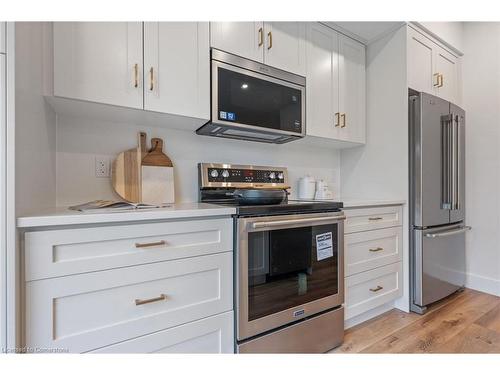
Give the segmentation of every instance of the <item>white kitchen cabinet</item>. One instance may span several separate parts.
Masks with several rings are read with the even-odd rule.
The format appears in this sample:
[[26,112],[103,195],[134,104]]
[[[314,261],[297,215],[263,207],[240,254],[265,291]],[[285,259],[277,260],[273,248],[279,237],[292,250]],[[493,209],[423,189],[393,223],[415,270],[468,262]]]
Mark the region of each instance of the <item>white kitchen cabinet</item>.
[[354,40],[343,35],[339,35],[339,98],[340,122],[340,139],[347,141],[361,143],[365,143],[366,123],[365,116],[366,86],[365,79],[365,46]]
[[326,26],[316,23],[309,23],[307,30],[307,76],[306,85],[307,125],[306,129],[307,135],[362,144],[365,143],[365,46],[340,34]]
[[456,104],[460,104],[460,62],[459,58],[436,43],[428,37],[411,27],[408,27],[407,65],[408,73],[408,87],[423,92],[435,95]]
[[53,27],[54,47],[54,95],[64,97],[108,104],[139,109],[143,109],[143,87],[142,83],[143,63],[143,34],[141,22],[55,22]]
[[0,53],[6,53],[6,22],[0,22]]
[[145,22],[144,30],[144,110],[208,119],[210,115],[210,100],[209,87],[210,83],[209,28],[208,22]]
[[271,66],[303,76],[306,76],[306,24],[303,22],[265,22],[264,25],[265,38],[264,63]]
[[200,319],[232,310],[233,255],[231,251],[222,253],[115,269],[34,281],[26,283],[26,343],[27,347],[52,348],[65,348],[72,352],[85,352]]
[[459,81],[460,77],[459,72],[459,60],[458,58],[441,47],[437,47],[435,50],[435,72],[440,75],[439,83],[436,87],[436,95],[455,104],[460,104],[459,85]]
[[307,30],[307,53],[306,106],[307,124],[306,129],[307,135],[333,139],[339,139],[339,114],[338,51],[338,33],[332,29],[318,23],[309,23]]
[[257,22],[210,22],[210,45],[218,49],[262,63],[264,54],[264,24],[261,20]]
[[233,311],[225,313],[203,319],[126,341],[122,342],[92,351],[92,353],[184,353],[195,354],[218,353],[234,353],[234,334]]
[[211,46],[218,49],[268,65],[303,76],[306,74],[306,26],[304,22],[210,22]]
[[381,206],[379,207],[374,207],[350,209],[346,209],[345,212],[346,217],[344,229],[346,234],[370,230],[394,227],[397,226],[402,226],[402,206]]

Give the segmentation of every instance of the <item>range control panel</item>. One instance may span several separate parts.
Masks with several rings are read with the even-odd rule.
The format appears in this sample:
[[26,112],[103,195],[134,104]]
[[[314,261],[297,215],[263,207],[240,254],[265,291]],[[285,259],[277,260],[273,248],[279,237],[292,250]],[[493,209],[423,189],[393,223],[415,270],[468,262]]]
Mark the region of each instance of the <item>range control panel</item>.
[[288,184],[287,172],[286,168],[248,166],[240,166],[224,164],[215,164],[201,163],[200,169],[203,185],[214,186],[253,186],[257,185],[264,186],[279,186]]

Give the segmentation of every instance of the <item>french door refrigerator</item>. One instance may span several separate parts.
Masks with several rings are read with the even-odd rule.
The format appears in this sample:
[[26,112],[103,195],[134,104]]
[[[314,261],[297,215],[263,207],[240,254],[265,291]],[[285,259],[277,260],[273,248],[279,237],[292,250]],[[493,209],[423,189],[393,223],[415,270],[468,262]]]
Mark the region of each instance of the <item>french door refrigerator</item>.
[[410,280],[411,310],[421,314],[425,312],[428,305],[450,295],[465,285],[465,234],[470,228],[465,225],[465,111],[454,104],[429,94],[415,92],[411,90],[409,94],[410,174],[410,256],[411,275]]

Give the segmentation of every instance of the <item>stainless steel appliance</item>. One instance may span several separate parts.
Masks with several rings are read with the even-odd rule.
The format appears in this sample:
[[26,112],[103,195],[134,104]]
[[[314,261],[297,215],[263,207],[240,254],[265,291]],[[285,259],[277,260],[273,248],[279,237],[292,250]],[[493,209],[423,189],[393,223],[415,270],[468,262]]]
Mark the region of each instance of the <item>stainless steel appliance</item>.
[[418,313],[425,313],[426,306],[451,294],[464,286],[465,280],[465,233],[471,228],[464,224],[465,216],[465,112],[457,106],[442,99],[426,93],[419,93],[411,90],[409,94],[410,158],[410,216],[411,310]]
[[211,49],[211,120],[197,130],[197,134],[271,143],[287,143],[305,136],[305,78],[294,74],[214,49]]
[[[286,194],[271,204],[258,204],[254,199],[259,192],[266,198],[270,192],[283,191],[289,188],[286,168],[201,163],[199,167],[200,177],[200,201],[234,206],[237,210],[234,218],[235,292],[236,350],[243,353],[325,352],[339,345],[343,341],[344,321],[343,303],[344,299],[343,253],[344,217],[341,202],[292,201],[288,199]],[[247,203],[243,198],[244,194],[235,199],[235,192],[244,189],[252,190]]]

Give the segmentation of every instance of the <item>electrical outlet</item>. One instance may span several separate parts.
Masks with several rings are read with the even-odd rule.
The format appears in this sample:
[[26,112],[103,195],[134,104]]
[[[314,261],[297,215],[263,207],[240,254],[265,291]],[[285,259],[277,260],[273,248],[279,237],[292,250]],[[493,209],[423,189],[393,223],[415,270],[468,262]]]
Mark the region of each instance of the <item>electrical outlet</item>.
[[110,159],[107,157],[100,156],[96,156],[95,161],[95,176],[99,178],[103,178],[110,177]]

